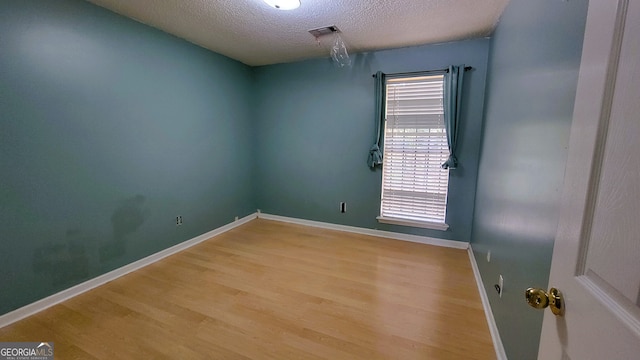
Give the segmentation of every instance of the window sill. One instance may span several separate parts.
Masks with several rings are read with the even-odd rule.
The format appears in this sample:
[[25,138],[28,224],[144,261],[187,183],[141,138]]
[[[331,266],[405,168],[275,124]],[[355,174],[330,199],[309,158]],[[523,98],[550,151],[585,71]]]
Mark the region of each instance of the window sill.
[[378,222],[383,223],[396,225],[416,227],[437,230],[446,231],[449,227],[449,225],[442,223],[429,222],[408,220],[395,218],[383,217],[377,217]]

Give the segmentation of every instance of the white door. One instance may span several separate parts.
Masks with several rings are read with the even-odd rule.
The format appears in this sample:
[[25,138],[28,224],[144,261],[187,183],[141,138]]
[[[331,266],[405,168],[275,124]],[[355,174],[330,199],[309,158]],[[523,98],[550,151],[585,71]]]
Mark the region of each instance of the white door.
[[606,360],[621,359],[625,360],[640,359],[640,0],[590,0],[570,140],[569,151],[558,231],[553,256],[549,285],[560,290],[564,296],[565,314],[561,317],[553,315],[549,310],[545,312],[538,359]]

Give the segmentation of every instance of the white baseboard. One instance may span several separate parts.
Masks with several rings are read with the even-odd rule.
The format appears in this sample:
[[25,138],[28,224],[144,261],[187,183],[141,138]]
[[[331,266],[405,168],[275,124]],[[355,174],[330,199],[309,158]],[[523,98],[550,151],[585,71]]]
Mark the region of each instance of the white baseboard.
[[257,218],[257,213],[254,213],[228,224],[158,252],[114,270],[57,293],[15,310],[0,316],[0,328],[4,327],[62,302],[111,281],[163,259],[169,256],[184,250],[223,233]]
[[468,252],[471,264],[478,288],[491,335],[498,360],[508,360],[506,354],[495,320],[481,276],[478,267],[471,245],[469,245]]
[[422,236],[378,230],[328,223],[302,219],[262,213],[259,209],[256,217],[263,219],[291,223],[308,226],[361,234],[380,237],[412,242],[460,249],[467,249],[470,243],[457,241],[440,239]]

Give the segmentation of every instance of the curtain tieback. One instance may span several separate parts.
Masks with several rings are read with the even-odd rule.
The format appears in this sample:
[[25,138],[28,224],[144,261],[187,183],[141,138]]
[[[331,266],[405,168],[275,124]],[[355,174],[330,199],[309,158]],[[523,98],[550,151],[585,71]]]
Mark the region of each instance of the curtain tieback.
[[457,167],[457,159],[454,155],[450,155],[446,162],[441,165],[442,168],[445,169],[456,169]]
[[369,151],[369,155],[368,164],[370,168],[374,168],[377,165],[381,165],[382,163],[382,153],[378,145],[374,144],[370,149]]

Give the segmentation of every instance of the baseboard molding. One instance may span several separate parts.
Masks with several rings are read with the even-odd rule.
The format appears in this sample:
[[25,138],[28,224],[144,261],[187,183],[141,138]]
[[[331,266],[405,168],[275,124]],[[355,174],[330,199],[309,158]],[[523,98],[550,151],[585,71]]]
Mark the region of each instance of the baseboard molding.
[[478,288],[483,306],[490,332],[498,360],[508,360],[506,354],[495,320],[481,276],[471,245],[469,245],[468,252],[471,264]]
[[328,229],[374,236],[399,240],[459,249],[467,249],[469,245],[467,242],[440,239],[422,236],[414,235],[378,230],[328,223],[296,218],[268,214],[258,211],[257,217],[263,219],[291,223],[308,226]]
[[83,293],[137,270],[191,247],[211,238],[221,234],[257,218],[257,213],[254,213],[228,224],[163,250],[104,274],[45,298],[0,316],[0,328],[4,327]]

